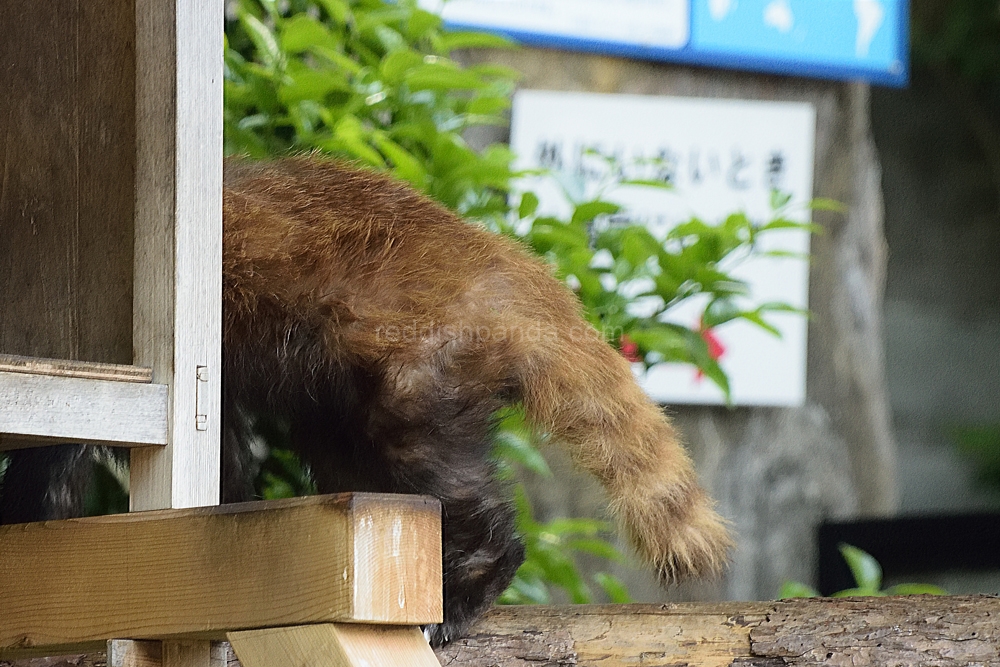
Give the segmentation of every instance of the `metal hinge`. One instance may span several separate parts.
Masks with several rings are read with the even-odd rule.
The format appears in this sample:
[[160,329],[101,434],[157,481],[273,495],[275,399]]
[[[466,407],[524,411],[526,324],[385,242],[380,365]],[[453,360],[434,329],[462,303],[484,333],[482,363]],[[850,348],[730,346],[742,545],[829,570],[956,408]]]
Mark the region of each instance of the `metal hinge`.
[[196,430],[201,431],[208,431],[208,415],[202,406],[202,397],[205,392],[202,391],[202,385],[207,384],[209,380],[208,367],[199,364],[196,368],[196,409],[195,422]]

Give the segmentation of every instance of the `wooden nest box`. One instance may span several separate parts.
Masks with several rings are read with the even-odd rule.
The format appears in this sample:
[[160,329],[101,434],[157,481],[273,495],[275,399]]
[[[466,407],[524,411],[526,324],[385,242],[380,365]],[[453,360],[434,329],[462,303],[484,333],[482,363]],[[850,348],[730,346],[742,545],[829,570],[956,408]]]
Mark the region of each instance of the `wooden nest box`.
[[11,450],[72,442],[131,447],[131,509],[161,511],[0,527],[0,655],[52,655],[116,638],[158,641],[112,643],[111,664],[207,667],[214,660],[210,640],[229,637],[245,665],[438,665],[417,626],[441,620],[440,517],[436,500],[357,494],[215,508],[219,497],[220,423],[223,3],[197,0],[76,0],[66,3],[0,2],[0,449]]

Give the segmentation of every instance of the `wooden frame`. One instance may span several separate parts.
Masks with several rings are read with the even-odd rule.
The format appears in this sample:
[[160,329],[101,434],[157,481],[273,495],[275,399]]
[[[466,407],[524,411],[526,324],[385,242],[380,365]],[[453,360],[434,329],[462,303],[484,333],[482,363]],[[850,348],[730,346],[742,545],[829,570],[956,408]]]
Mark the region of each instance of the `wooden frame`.
[[25,648],[51,655],[116,637],[143,638],[224,639],[229,631],[336,622],[370,623],[411,626],[441,622],[442,561],[439,501],[423,497],[374,494],[344,494],[205,508],[156,511],[0,527],[0,588],[3,592],[3,612],[0,616],[0,655],[12,655]]

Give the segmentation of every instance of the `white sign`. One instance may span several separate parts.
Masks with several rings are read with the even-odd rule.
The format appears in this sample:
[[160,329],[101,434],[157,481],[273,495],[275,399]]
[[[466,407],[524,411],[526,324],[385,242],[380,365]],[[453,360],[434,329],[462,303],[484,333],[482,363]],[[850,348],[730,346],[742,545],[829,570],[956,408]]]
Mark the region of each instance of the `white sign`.
[[[626,207],[635,219],[644,220],[654,234],[663,237],[669,228],[696,215],[710,224],[740,210],[759,223],[771,219],[771,188],[790,194],[796,207],[787,217],[804,222],[810,220],[806,205],[812,196],[815,111],[811,105],[800,103],[738,101],[538,91],[520,91],[514,99],[511,140],[521,168],[546,167],[559,173],[559,183],[551,177],[537,177],[524,184],[541,198],[540,213],[562,215],[568,211],[564,189],[581,198],[592,197],[598,187],[594,170],[586,168],[592,151],[615,156],[625,165],[643,158],[657,158],[676,189],[664,192],[650,188],[621,188],[606,197]],[[746,321],[728,322],[712,331],[723,351],[718,361],[729,377],[733,402],[738,405],[796,406],[805,402],[806,317],[790,313],[771,313],[765,318],[782,332],[779,338]],[[755,258],[727,268],[751,287],[751,303],[782,302],[803,309],[807,307],[808,263],[803,258]],[[642,385],[654,399],[664,403],[723,404],[725,396],[717,386],[687,365],[663,363],[655,366],[641,376]],[[760,249],[803,255],[810,249],[808,233],[798,230],[782,230],[762,235]],[[705,300],[666,312],[666,320],[694,327]]]
[[419,0],[420,7],[441,15],[451,25],[497,29],[523,37],[524,33],[554,38],[549,42],[558,45],[559,38],[567,38],[673,49],[679,49],[687,44],[690,36],[690,0],[619,0],[612,2],[605,0]]

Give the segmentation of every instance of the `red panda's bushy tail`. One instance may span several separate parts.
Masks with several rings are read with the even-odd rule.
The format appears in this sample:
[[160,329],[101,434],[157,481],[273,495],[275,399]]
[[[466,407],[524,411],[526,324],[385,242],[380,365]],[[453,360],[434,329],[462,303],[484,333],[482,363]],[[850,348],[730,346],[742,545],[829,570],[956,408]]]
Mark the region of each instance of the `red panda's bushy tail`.
[[562,312],[549,319],[550,333],[522,351],[529,361],[520,370],[522,393],[528,420],[566,449],[578,465],[595,476],[609,493],[612,506],[642,557],[654,565],[663,581],[719,574],[727,563],[732,543],[724,520],[714,511],[712,501],[698,484],[694,468],[670,421],[634,381],[628,362],[610,346],[577,313]]

